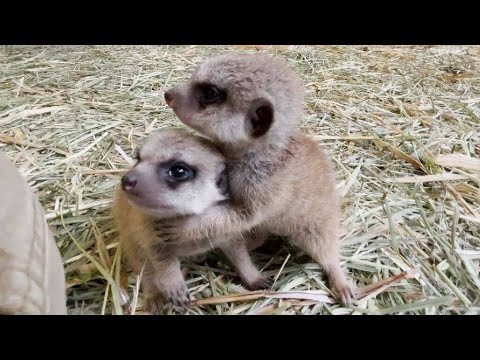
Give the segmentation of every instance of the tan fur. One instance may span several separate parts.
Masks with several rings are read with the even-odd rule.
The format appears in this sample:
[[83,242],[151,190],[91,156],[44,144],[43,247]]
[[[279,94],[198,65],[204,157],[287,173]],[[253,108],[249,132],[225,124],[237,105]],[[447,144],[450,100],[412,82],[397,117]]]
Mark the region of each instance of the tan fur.
[[[146,297],[146,310],[153,312],[159,311],[166,302],[183,307],[190,301],[180,266],[180,258],[189,257],[205,253],[215,248],[223,249],[229,237],[221,237],[213,239],[202,239],[196,242],[182,241],[180,246],[165,244],[162,237],[164,222],[173,218],[181,222],[198,215],[204,211],[228,199],[228,193],[217,187],[216,180],[224,168],[224,157],[205,139],[191,135],[183,130],[164,130],[152,134],[141,148],[139,154],[140,160],[124,177],[134,176],[138,181],[135,187],[135,194],[121,186],[117,187],[112,210],[113,219],[119,234],[120,243],[128,263],[136,273],[140,273],[144,266],[142,287]],[[235,246],[226,248],[225,254],[233,263],[246,283],[259,285],[263,278],[252,263],[247,251],[245,241],[241,240],[233,241]],[[167,185],[158,167],[165,162],[169,162],[173,158],[198,169],[195,179],[181,184],[173,188]]]
[[[353,295],[340,266],[338,250],[340,209],[335,183],[335,173],[326,155],[319,146],[300,132],[299,127],[302,117],[303,88],[297,75],[282,61],[265,55],[255,54],[228,54],[214,57],[201,64],[190,80],[167,91],[166,99],[181,121],[214,141],[222,150],[228,161],[231,197],[230,203],[208,209],[204,214],[182,223],[171,222],[168,242],[175,243],[185,239],[228,236],[245,233],[255,227],[257,232],[287,236],[291,242],[305,251],[321,265],[329,279],[333,294],[345,305],[350,305]],[[221,96],[206,105],[204,100],[208,95],[202,86],[213,86]]]

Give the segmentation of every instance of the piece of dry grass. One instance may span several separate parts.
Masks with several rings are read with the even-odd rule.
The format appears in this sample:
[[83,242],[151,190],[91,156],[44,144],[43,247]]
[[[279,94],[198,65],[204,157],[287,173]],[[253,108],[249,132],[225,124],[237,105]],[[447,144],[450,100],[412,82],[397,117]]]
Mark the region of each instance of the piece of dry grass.
[[256,253],[255,260],[265,273],[276,279],[274,292],[254,294],[245,291],[239,284],[232,267],[216,253],[211,253],[205,264],[185,263],[187,283],[197,304],[189,309],[190,314],[478,314],[480,307],[480,229],[479,225],[480,199],[478,163],[480,156],[480,62],[477,46],[249,46],[241,47],[190,46],[1,46],[0,51],[0,147],[28,180],[41,201],[63,257],[67,277],[69,314],[142,314],[143,297],[139,289],[140,276],[130,273],[126,286],[121,267],[121,255],[109,211],[114,187],[131,160],[135,148],[152,130],[181,125],[164,102],[163,93],[166,88],[186,79],[197,64],[218,51],[262,51],[284,58],[299,71],[306,85],[305,115],[303,129],[324,147],[336,165],[344,209],[342,263],[361,298],[351,309],[345,309],[332,300],[325,277],[317,264],[288,245],[274,257]]

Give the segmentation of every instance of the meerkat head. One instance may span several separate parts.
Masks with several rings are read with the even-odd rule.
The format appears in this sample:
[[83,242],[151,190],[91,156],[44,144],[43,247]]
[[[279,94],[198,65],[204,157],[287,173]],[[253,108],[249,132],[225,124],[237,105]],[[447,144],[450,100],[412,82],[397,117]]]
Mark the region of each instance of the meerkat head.
[[199,214],[208,208],[228,198],[228,183],[226,171],[225,160],[216,148],[206,139],[193,135],[182,129],[168,129],[152,133],[137,153],[137,164],[121,178],[121,187],[130,202],[144,211],[152,215],[164,217]]
[[190,79],[166,91],[165,100],[182,122],[217,143],[238,146],[251,146],[256,142],[264,142],[281,141],[301,124],[304,91],[301,79],[283,60],[262,54],[244,54],[232,53],[215,56],[200,64]]

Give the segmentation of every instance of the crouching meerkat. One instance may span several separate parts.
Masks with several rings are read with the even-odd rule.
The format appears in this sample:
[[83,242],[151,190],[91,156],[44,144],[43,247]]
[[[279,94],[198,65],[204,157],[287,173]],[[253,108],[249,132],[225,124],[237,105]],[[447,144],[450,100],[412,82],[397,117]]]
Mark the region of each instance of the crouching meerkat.
[[213,141],[221,150],[227,160],[231,200],[222,206],[207,209],[204,214],[181,223],[173,221],[167,233],[168,242],[177,243],[185,239],[200,238],[212,238],[252,231],[260,240],[270,234],[285,236],[292,243],[302,249],[321,265],[328,278],[331,290],[336,298],[345,305],[351,305],[353,293],[340,266],[338,247],[339,243],[340,206],[335,183],[335,172],[327,156],[317,143],[301,133],[302,109],[304,94],[303,83],[294,71],[283,61],[263,54],[244,54],[230,53],[212,57],[199,65],[190,79],[169,89],[165,94],[165,100],[182,122]]
[[[163,223],[171,218],[181,222],[203,213],[208,209],[228,201],[228,181],[224,157],[207,139],[193,135],[182,129],[169,129],[155,132],[149,136],[138,152],[137,162],[121,179],[121,184],[116,188],[112,211],[114,223],[119,233],[120,244],[124,250],[126,260],[132,269],[138,273],[145,265],[142,280],[142,288],[145,298],[145,309],[150,312],[156,312],[168,303],[182,308],[189,304],[189,296],[180,265],[180,259],[206,253],[214,248],[222,250],[229,237],[223,237],[206,239],[193,243],[184,240],[178,245],[163,243],[161,234]],[[256,280],[247,276],[257,271],[249,256],[244,242],[232,243],[231,241],[225,253],[235,266],[240,274],[247,274],[246,283]]]

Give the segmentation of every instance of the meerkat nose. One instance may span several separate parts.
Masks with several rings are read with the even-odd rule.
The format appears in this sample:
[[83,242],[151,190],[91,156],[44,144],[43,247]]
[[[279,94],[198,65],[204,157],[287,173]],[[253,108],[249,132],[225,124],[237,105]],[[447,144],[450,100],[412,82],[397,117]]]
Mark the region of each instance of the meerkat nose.
[[166,103],[168,104],[166,105],[171,105],[171,103],[173,99],[173,95],[168,91],[166,91],[164,95]]
[[136,185],[137,184],[137,180],[134,176],[130,175],[126,175],[122,177],[121,182],[121,183],[123,190],[127,191],[131,191]]

